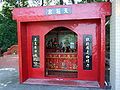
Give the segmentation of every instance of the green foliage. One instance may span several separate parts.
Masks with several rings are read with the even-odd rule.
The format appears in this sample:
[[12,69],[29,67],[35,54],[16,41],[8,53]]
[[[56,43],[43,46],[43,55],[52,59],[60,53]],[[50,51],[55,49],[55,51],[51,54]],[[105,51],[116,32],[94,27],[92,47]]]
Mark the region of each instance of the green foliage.
[[107,0],[94,0],[97,2],[103,2],[101,1],[105,2]]
[[0,48],[2,48],[2,52],[5,52],[7,49],[8,48],[12,45],[17,44],[17,27],[16,22],[12,20],[12,12],[13,8],[18,7],[26,7],[27,5],[27,0],[21,0],[21,3],[20,0],[4,0],[4,5],[3,3],[2,11],[0,13]]
[[0,49],[1,47],[3,52],[7,50],[7,48],[11,46],[12,45],[17,43],[17,38],[16,31],[17,33],[16,29],[16,25],[15,21],[12,21],[14,20],[7,18],[3,18],[5,19],[1,18],[4,20],[0,20],[3,22],[1,23],[0,24]]
[[86,3],[97,2],[105,2],[107,0],[83,0],[79,2],[78,3],[78,4],[82,3]]

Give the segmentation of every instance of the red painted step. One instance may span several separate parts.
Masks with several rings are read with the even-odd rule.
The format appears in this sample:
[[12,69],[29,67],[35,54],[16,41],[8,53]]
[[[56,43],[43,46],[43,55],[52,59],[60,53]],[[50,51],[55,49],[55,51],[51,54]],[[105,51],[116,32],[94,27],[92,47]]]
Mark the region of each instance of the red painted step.
[[100,87],[97,81],[89,81],[75,80],[64,80],[56,78],[57,79],[35,79],[29,78],[31,79],[27,79],[24,83],[25,84],[35,84],[48,85],[52,85],[65,86],[74,86],[87,87],[94,87],[99,88]]

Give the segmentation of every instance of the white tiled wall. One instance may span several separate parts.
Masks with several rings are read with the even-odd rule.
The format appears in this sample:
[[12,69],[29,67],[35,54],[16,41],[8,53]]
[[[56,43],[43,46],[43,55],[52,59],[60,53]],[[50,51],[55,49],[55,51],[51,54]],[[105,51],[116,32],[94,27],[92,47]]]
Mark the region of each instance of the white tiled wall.
[[112,13],[111,20],[111,24],[110,29],[111,27],[110,32],[110,78],[112,89],[113,90],[120,90],[120,0],[113,0],[112,3]]

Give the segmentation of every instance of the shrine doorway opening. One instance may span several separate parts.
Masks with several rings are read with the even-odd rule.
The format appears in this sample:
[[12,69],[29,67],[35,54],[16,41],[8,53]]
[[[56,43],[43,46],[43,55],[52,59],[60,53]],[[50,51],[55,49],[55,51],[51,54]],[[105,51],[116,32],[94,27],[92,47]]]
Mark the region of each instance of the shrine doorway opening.
[[77,62],[78,64],[77,53],[77,34],[71,30],[65,27],[58,27],[51,30],[51,31],[46,34],[45,39],[45,66],[46,74],[45,72],[46,77],[53,77],[58,78],[56,77],[67,78],[76,78],[78,77]]

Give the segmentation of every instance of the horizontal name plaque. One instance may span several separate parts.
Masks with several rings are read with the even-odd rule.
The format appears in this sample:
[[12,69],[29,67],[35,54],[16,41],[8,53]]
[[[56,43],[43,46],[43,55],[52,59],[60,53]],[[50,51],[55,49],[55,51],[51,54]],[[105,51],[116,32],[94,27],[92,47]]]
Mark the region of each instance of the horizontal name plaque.
[[70,7],[67,7],[63,8],[47,8],[46,11],[46,15],[50,15],[63,14],[71,14],[72,13],[72,9]]

